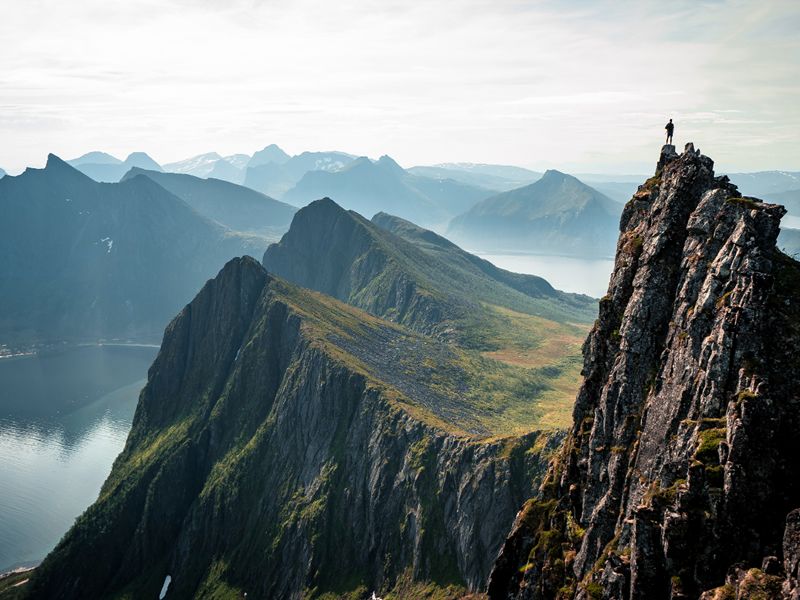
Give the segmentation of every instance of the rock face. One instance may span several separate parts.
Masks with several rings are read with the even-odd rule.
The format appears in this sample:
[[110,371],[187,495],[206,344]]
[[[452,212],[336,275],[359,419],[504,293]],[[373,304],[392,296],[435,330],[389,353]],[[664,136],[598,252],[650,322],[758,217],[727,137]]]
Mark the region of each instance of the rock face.
[[783,585],[785,597],[797,597],[797,512],[786,515],[800,504],[800,458],[795,437],[800,423],[800,397],[797,390],[800,331],[800,264],[775,250],[783,208],[742,197],[726,177],[714,177],[713,162],[689,146],[679,157],[670,146],[664,148],[655,176],[645,183],[625,207],[609,293],[600,302],[600,316],[584,346],[584,381],[574,408],[574,425],[560,453],[554,458],[539,497],[525,503],[494,567],[488,593],[492,599],[586,598],[629,599],[696,598],[708,589],[706,598],[750,597],[759,589],[768,597]]
[[536,434],[497,441],[478,439],[446,426],[446,414],[424,382],[395,384],[389,368],[403,372],[439,351],[441,361],[452,354],[450,347],[269,275],[256,261],[247,257],[231,261],[169,325],[139,402],[130,436],[98,498],[36,572],[30,595],[43,598],[156,597],[167,575],[172,577],[167,598],[239,598],[246,592],[250,598],[361,597],[420,581],[434,589],[451,589],[449,597],[484,587],[492,563],[519,506],[544,474],[546,459],[564,436]]

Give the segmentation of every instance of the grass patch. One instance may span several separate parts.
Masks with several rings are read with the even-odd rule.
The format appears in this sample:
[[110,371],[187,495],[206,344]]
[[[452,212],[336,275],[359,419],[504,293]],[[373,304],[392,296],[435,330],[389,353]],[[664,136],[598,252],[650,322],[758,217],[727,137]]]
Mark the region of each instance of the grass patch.
[[705,465],[718,466],[719,462],[719,458],[718,449],[720,444],[726,440],[726,429],[722,427],[716,428],[717,427],[703,430],[698,432],[698,446],[695,452],[694,458]]

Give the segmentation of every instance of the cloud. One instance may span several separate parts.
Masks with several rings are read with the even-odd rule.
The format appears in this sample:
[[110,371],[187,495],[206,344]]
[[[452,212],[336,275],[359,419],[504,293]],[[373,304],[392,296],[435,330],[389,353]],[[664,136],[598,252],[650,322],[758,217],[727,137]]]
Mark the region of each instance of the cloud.
[[[792,2],[696,1],[655,2],[476,0],[297,2],[245,0],[132,0],[122,3],[93,0],[16,0],[4,9],[0,37],[14,51],[0,53],[0,166],[12,171],[41,162],[50,150],[71,157],[97,148],[121,155],[143,148],[165,163],[212,148],[223,154],[252,151],[274,141],[292,150],[338,148],[360,154],[391,154],[407,165],[452,160],[516,163],[539,168],[553,166],[584,171],[650,169],[665,119],[676,118],[678,139],[691,139],[733,170],[800,167],[797,65],[800,61],[799,13]],[[758,155],[748,152],[748,145],[759,145]]]

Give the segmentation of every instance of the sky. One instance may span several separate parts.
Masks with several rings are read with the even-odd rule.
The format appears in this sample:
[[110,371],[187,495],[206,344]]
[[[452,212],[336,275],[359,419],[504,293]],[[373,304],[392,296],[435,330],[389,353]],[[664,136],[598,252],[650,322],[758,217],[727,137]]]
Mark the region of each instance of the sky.
[[49,151],[69,160],[91,150],[103,150],[123,158],[131,151],[145,151],[162,164],[210,151],[249,154],[274,142],[291,154],[307,150],[338,150],[375,157],[388,153],[405,167],[446,162],[485,162],[582,173],[647,173],[653,170],[668,117],[675,119],[675,144],[692,141],[725,172],[800,168],[800,2],[792,1],[688,0],[657,1],[387,0],[262,0],[4,0],[0,6],[0,166],[10,173],[43,164]]

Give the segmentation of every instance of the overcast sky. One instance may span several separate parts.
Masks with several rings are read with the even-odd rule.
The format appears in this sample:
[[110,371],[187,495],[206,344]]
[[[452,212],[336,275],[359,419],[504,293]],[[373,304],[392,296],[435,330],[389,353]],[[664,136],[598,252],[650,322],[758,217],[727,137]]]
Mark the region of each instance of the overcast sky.
[[375,157],[388,153],[405,166],[454,161],[489,162],[581,172],[651,172],[668,117],[676,119],[676,144],[693,141],[725,171],[800,168],[800,4],[797,0],[628,2],[473,0],[378,0],[374,2],[341,0],[5,0],[0,6],[0,166],[13,173],[28,165],[41,167],[49,151],[69,159],[96,148],[123,157],[131,151],[143,150],[162,163],[209,151],[249,154],[274,141],[289,152],[335,149]]

